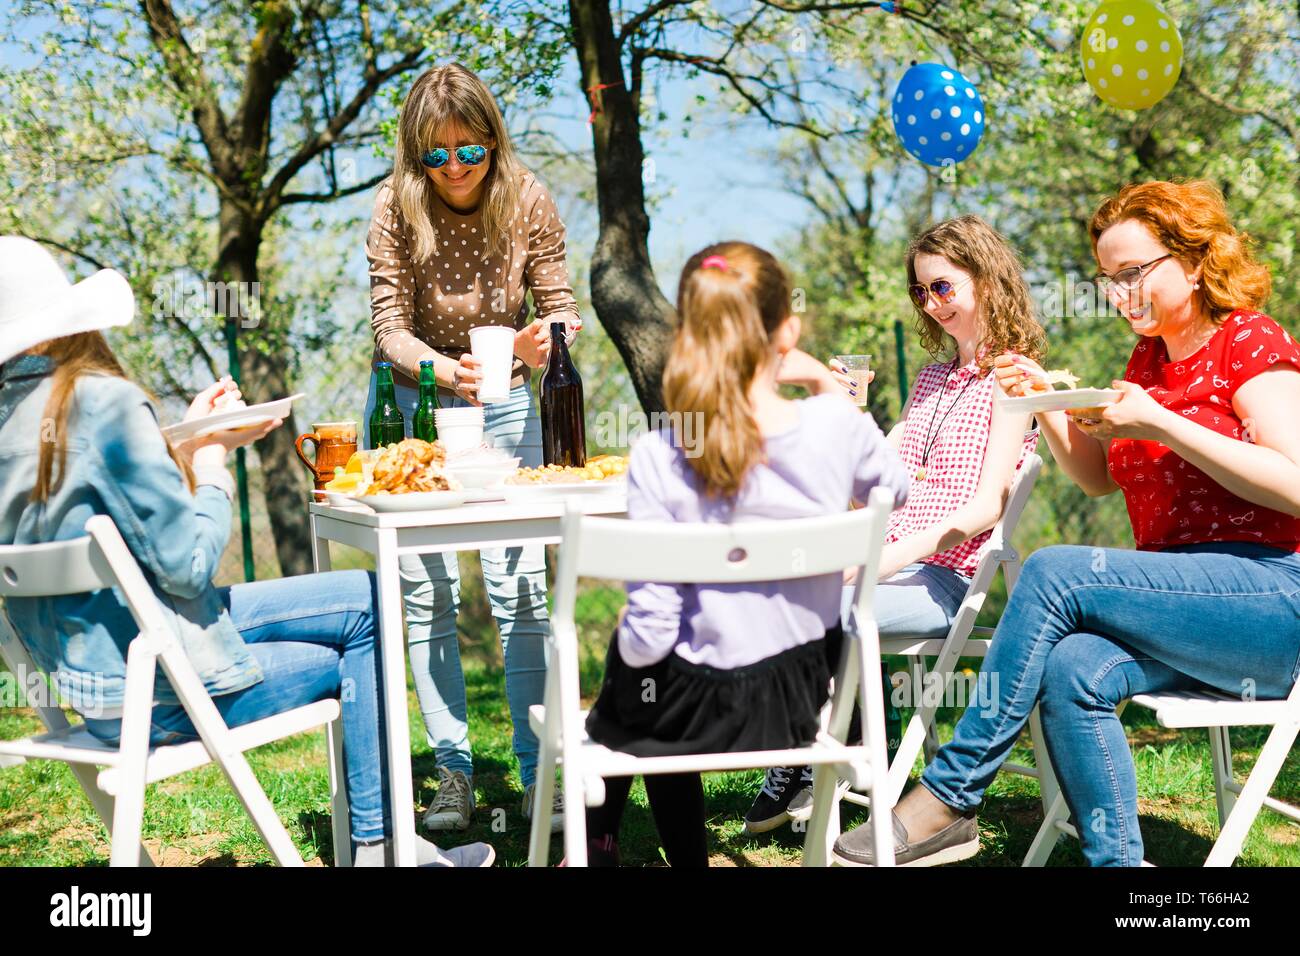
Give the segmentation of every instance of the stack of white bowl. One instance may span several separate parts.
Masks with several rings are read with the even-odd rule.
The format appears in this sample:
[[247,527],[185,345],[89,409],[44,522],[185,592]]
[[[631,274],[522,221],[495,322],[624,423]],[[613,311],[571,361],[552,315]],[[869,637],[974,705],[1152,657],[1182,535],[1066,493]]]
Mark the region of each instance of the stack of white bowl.
[[435,424],[438,436],[449,456],[461,452],[477,448],[483,444],[484,416],[482,407],[474,406],[435,409]]

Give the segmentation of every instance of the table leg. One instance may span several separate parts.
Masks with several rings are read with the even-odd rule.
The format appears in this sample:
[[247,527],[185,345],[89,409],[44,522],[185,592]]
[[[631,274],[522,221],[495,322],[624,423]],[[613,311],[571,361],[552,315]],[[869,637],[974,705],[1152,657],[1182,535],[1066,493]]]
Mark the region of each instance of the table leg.
[[416,866],[413,785],[411,763],[411,750],[405,674],[406,656],[403,637],[403,603],[398,566],[396,532],[390,528],[376,531],[377,545],[375,550],[379,612],[379,637],[382,660],[389,771],[390,804],[392,809],[395,862],[397,866]]
[[319,537],[317,533],[317,517],[313,514],[309,514],[310,529],[312,542],[314,571],[325,572],[332,570],[328,539]]

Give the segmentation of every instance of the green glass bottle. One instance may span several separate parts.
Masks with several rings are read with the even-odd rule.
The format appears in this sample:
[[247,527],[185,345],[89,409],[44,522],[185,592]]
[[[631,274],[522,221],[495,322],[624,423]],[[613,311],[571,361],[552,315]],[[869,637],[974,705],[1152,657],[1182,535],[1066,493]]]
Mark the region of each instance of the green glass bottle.
[[419,396],[413,424],[413,437],[429,442],[434,442],[437,438],[435,418],[435,410],[439,407],[436,392],[437,386],[433,360],[421,360],[420,365],[419,388]]
[[893,700],[893,688],[888,664],[882,661],[881,669],[885,711],[885,724],[888,760],[891,765],[900,746],[903,730],[903,718],[902,713]]
[[404,418],[396,400],[391,362],[378,362],[376,366],[377,394],[375,406],[369,420],[370,444],[372,449],[399,442],[405,438],[405,429]]

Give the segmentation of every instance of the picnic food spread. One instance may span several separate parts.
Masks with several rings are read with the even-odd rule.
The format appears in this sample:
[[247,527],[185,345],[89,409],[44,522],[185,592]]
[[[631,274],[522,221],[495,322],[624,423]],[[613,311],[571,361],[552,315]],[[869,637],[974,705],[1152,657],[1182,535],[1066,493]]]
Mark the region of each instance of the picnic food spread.
[[334,478],[325,485],[325,490],[353,495],[380,495],[455,490],[460,490],[460,484],[446,469],[446,452],[440,442],[428,442],[414,438],[408,438],[380,449],[353,453],[345,467],[337,470]]
[[517,485],[556,484],[616,480],[625,475],[627,467],[627,460],[624,456],[608,455],[600,455],[588,459],[586,465],[582,467],[554,465],[547,465],[540,468],[521,468],[512,476],[506,479],[506,484]]
[[[379,449],[355,452],[344,467],[337,468],[334,478],[324,486],[324,490],[352,496],[382,495],[462,489],[462,483],[457,479],[455,460],[469,460],[471,456],[458,455],[450,462],[441,441],[428,442],[412,438]],[[539,468],[520,468],[507,473],[503,483],[513,485],[565,484],[612,481],[620,479],[627,473],[627,458],[619,455],[600,455],[592,458],[582,467],[550,465]]]

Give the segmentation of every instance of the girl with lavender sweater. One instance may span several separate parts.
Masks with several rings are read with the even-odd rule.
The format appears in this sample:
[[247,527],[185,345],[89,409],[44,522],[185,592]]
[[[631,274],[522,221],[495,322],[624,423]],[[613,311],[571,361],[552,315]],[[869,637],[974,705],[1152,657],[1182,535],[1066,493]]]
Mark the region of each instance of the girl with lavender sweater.
[[[685,266],[677,295],[680,322],[663,379],[668,410],[701,417],[702,429],[649,433],[633,449],[629,470],[628,518],[635,521],[728,522],[808,517],[842,511],[877,485],[894,491],[897,507],[907,498],[908,478],[901,460],[870,417],[852,406],[824,367],[806,383],[815,396],[799,402],[781,398],[776,389],[781,360],[797,346],[800,318],[789,313],[790,287],[782,267],[770,254],[747,243],[727,242],[700,250]],[[627,611],[610,646],[603,686],[587,722],[591,738],[613,748],[644,756],[782,748],[804,745],[814,737],[839,649],[841,575],[833,574],[768,584],[724,585],[629,584]],[[708,866],[703,795],[699,773],[646,777],[650,805],[670,865]],[[632,778],[607,778],[605,805],[587,810],[591,865],[617,864],[616,839]],[[684,448],[680,436],[703,434],[699,442]],[[643,699],[646,685],[656,688],[652,700]]]

